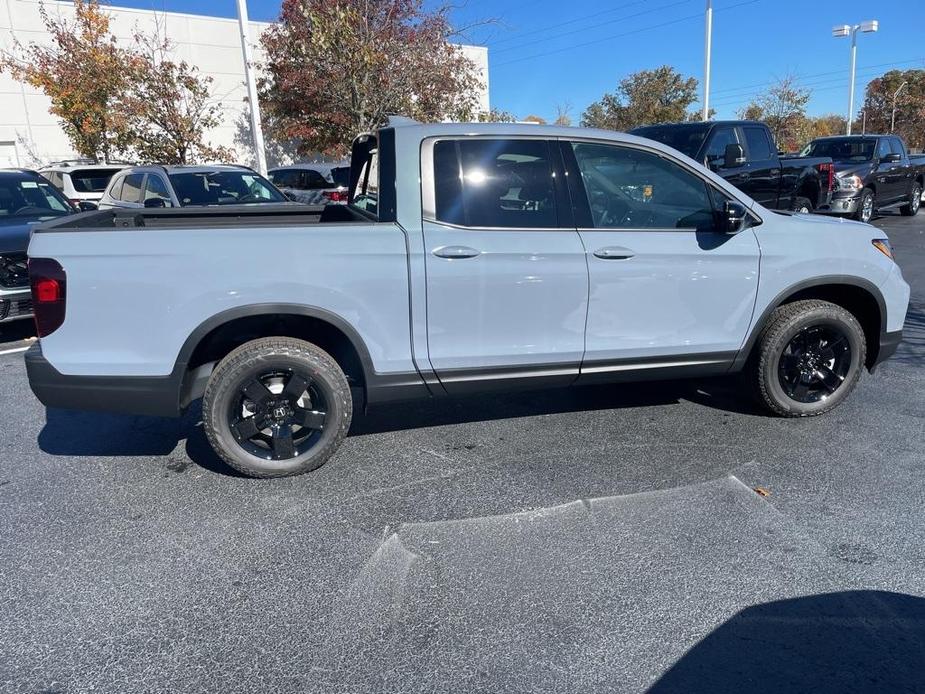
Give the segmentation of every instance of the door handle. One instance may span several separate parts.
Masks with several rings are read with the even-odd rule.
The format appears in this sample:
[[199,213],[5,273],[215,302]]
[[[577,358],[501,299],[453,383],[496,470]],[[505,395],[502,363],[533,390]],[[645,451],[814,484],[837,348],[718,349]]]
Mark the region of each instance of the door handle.
[[464,246],[444,246],[438,248],[433,251],[433,255],[443,258],[450,259],[463,259],[476,257],[480,255],[480,251],[470,247]]
[[623,247],[605,247],[594,252],[595,257],[605,260],[626,260],[632,258],[635,254],[630,250]]

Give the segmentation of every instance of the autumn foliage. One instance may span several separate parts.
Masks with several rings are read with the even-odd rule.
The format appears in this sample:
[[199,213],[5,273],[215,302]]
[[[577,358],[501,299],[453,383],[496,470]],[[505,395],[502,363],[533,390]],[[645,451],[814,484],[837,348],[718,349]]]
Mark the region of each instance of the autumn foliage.
[[474,65],[450,42],[451,32],[446,9],[425,12],[421,0],[283,0],[279,21],[268,29],[260,39],[266,54],[265,76],[260,83],[260,98],[267,126],[278,139],[296,142],[301,151],[343,155],[355,134],[371,130],[383,124],[389,114],[401,114],[422,120],[471,119],[475,114],[478,79]]

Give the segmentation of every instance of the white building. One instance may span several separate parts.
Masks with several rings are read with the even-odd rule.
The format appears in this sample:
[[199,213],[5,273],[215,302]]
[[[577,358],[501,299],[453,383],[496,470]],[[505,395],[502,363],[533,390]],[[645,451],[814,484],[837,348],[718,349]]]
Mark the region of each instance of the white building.
[[[213,77],[212,94],[223,110],[223,123],[207,135],[211,144],[231,147],[236,151],[239,161],[253,163],[249,123],[246,110],[243,60],[237,20],[179,13],[108,7],[107,12],[112,16],[111,31],[121,41],[129,42],[136,29],[151,34],[159,27],[174,44],[176,57],[198,67],[202,75]],[[0,166],[34,166],[56,160],[71,158],[75,155],[56,117],[49,113],[49,99],[41,92],[13,80],[6,72],[0,75]],[[25,45],[32,43],[50,43],[50,38],[41,20],[38,0],[0,0],[0,50],[12,50],[14,39]],[[462,46],[463,51],[478,67],[484,87],[480,95],[480,109],[488,111],[488,63],[487,48],[479,46]],[[269,23],[250,22],[250,35],[255,62],[260,63],[263,56],[257,41]],[[72,3],[45,0],[49,12],[73,15]]]

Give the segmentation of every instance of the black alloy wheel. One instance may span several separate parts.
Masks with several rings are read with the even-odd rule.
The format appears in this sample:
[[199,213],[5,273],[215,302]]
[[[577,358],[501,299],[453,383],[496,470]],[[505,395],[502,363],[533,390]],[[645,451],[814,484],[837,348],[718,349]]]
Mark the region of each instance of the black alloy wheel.
[[833,395],[843,385],[851,366],[851,349],[847,335],[834,325],[815,325],[803,328],[788,343],[779,360],[778,373],[781,386],[789,398],[800,403],[817,403]]
[[325,427],[328,405],[322,392],[311,380],[310,375],[289,369],[284,371],[272,371],[248,378],[239,386],[237,397],[231,399],[228,414],[228,424],[238,444],[251,455],[269,460],[287,460],[305,454],[318,442]]

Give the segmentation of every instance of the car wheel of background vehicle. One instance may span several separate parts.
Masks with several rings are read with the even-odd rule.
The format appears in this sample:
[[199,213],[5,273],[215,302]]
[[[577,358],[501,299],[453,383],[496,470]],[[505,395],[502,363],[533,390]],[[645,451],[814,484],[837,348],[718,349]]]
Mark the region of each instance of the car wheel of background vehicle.
[[900,207],[901,214],[905,216],[914,216],[918,211],[920,207],[922,194],[922,187],[917,182],[913,184],[910,198],[908,203]]
[[352,416],[352,401],[346,377],[334,359],[315,345],[298,339],[274,337],[255,340],[238,347],[222,359],[210,377],[203,399],[203,423],[209,442],[218,455],[233,468],[249,476],[267,478],[301,474],[319,468],[338,448],[349,428]]
[[791,209],[791,211],[808,214],[813,212],[812,202],[807,198],[803,197],[796,197],[793,202]]
[[753,360],[752,378],[756,380],[760,397],[766,406],[779,415],[789,417],[815,416],[833,409],[849,395],[857,384],[866,359],[866,345],[863,330],[855,317],[844,308],[822,300],[806,300],[784,305],[773,313],[759,340],[757,358]]
[[870,222],[874,214],[875,198],[873,190],[865,188],[862,193],[857,210],[853,215],[855,219],[866,223]]

